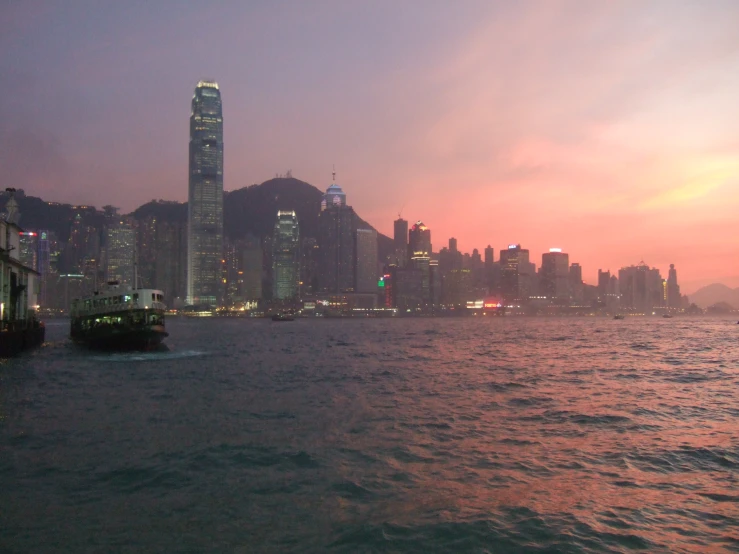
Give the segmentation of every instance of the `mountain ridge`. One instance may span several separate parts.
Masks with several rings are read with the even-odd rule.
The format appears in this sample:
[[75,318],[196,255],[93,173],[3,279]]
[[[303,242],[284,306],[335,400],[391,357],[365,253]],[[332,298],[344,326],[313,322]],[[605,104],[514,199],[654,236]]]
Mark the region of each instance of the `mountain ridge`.
[[739,287],[733,288],[721,283],[713,283],[700,288],[688,296],[690,302],[695,304],[702,308],[706,308],[720,302],[725,302],[734,307],[739,307]]

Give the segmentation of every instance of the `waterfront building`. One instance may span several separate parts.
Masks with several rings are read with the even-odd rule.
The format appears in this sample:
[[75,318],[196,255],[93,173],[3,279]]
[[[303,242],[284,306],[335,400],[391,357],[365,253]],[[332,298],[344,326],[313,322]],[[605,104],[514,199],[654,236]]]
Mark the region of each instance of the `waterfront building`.
[[663,280],[658,269],[649,267],[642,261],[639,265],[620,268],[618,277],[622,307],[641,313],[651,313],[653,308],[665,306]]
[[676,309],[681,307],[681,299],[680,288],[677,279],[677,273],[674,264],[670,264],[670,268],[668,273],[667,286],[667,307]]
[[317,240],[313,237],[305,237],[301,239],[301,265],[300,270],[301,296],[310,295],[314,294],[319,288],[318,283],[319,277],[318,272],[320,251]]
[[430,308],[432,301],[431,274],[430,263],[432,250],[431,239],[431,232],[429,228],[425,226],[423,222],[419,220],[409,231],[408,252],[410,263],[409,267],[420,272],[421,278],[421,302],[423,309]]
[[19,233],[20,247],[19,259],[22,264],[37,271],[38,269],[38,233],[31,231],[23,231]]
[[355,243],[356,261],[355,268],[355,291],[361,293],[377,293],[378,279],[378,245],[377,232],[372,229],[357,229],[355,233],[356,240]]
[[322,201],[319,217],[319,234],[318,238],[319,254],[319,290],[323,292],[352,292],[354,287],[354,265],[355,261],[354,240],[354,232],[356,228],[356,217],[353,209],[346,204],[346,196],[337,184],[333,183],[327,190]]
[[52,271],[51,256],[51,246],[54,241],[50,234],[50,230],[38,230],[38,263],[37,270],[39,273],[39,279],[40,283],[38,296],[39,304],[43,307],[47,307],[50,299],[49,291],[49,287],[51,283],[51,279],[50,275]]
[[[582,268],[579,263],[573,263],[570,265],[568,278],[569,284],[569,293],[573,303],[576,305],[582,305],[585,301],[585,286],[582,277]],[[597,288],[595,288],[594,296],[597,296]]]
[[119,281],[120,283],[135,286],[134,279],[135,244],[136,238],[134,227],[127,220],[121,219],[108,225],[106,231],[106,281]]
[[38,272],[31,267],[23,264],[20,258],[21,252],[21,234],[23,230],[18,224],[20,217],[18,209],[18,204],[14,197],[15,189],[5,189],[10,193],[10,197],[6,204],[4,217],[0,218],[0,319],[3,323],[3,331],[7,322],[25,321],[31,314],[37,303],[38,297]]
[[263,296],[262,281],[263,275],[263,248],[260,239],[248,234],[244,247],[242,251],[241,266],[242,287],[240,293],[244,300],[248,302],[261,300]]
[[569,255],[565,253],[559,248],[550,248],[549,252],[542,254],[542,264],[540,270],[540,294],[546,297],[549,301],[562,305],[568,304],[570,299],[569,273],[570,269],[569,262]]
[[150,286],[163,291],[165,302],[168,307],[178,307],[185,304],[187,285],[186,275],[187,259],[187,236],[185,223],[157,221],[154,243],[155,242],[154,278]]
[[298,297],[300,261],[300,243],[298,219],[295,211],[278,211],[272,239],[272,254],[273,298],[277,300],[284,300],[293,299]]
[[505,249],[500,251],[501,293],[504,299],[508,302],[526,302],[530,294],[532,281],[535,270],[534,264],[529,261],[529,251],[526,249],[522,249],[520,244],[511,244]]
[[193,97],[190,121],[189,167],[188,226],[187,303],[191,305],[217,305],[222,299],[223,209],[223,128],[222,105],[219,87],[216,82],[203,80],[198,83]]
[[394,223],[394,259],[391,261],[399,267],[405,267],[408,262],[408,221],[403,219],[400,216]]

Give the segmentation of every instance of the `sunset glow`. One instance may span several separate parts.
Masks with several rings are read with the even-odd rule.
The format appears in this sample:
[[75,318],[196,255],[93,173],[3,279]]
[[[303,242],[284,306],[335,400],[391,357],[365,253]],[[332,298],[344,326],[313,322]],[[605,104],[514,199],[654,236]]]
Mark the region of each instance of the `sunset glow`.
[[539,266],[542,254],[555,244],[584,268],[584,281],[594,284],[598,268],[614,270],[643,261],[664,271],[674,263],[686,294],[712,281],[739,287],[739,130],[739,35],[737,2],[497,2],[469,0],[458,5],[445,2],[337,2],[261,4],[214,3],[204,12],[200,6],[158,2],[149,7],[10,3],[0,13],[0,67],[6,93],[0,105],[0,161],[6,185],[47,200],[95,205],[114,204],[127,212],[154,198],[187,201],[187,120],[192,89],[200,79],[217,79],[223,96],[226,191],[260,183],[285,170],[325,191],[335,163],[338,180],[358,214],[388,236],[399,212],[410,221],[422,220],[431,229],[434,251],[455,236],[463,252],[494,246],[496,253],[510,243],[521,243]]

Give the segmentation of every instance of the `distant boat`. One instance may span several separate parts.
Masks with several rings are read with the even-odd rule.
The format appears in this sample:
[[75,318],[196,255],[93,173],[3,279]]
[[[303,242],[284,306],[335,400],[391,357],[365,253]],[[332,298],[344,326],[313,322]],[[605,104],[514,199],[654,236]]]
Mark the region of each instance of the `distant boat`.
[[621,320],[625,319],[625,316],[622,314],[616,314],[613,319],[616,320]]
[[670,314],[666,313],[661,317],[666,318],[672,318],[674,317]]
[[294,317],[290,314],[284,313],[280,313],[272,315],[272,321],[294,321]]
[[165,331],[164,320],[165,308],[162,291],[153,289],[133,289],[129,286],[123,287],[116,281],[111,281],[104,290],[73,301],[71,311],[71,338],[76,342],[95,348],[119,350],[148,350],[157,346],[169,334]]

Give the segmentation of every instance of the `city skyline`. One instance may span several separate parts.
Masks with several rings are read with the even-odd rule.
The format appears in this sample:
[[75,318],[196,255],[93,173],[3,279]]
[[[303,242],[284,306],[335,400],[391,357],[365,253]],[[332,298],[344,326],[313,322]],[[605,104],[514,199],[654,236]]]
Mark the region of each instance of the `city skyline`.
[[[739,144],[730,123],[737,120],[739,41],[733,29],[739,7],[729,2],[702,6],[670,3],[599,5],[528,3],[521,5],[470,1],[451,12],[442,2],[428,7],[382,3],[350,9],[329,2],[308,10],[295,3],[290,10],[222,4],[206,13],[180,6],[171,22],[172,5],[162,2],[154,8],[61,8],[50,4],[10,5],[0,17],[0,68],[14,83],[14,91],[0,109],[5,125],[0,138],[7,183],[35,196],[62,202],[120,205],[127,212],[153,198],[185,201],[187,190],[182,136],[188,93],[201,77],[214,77],[227,92],[229,125],[225,128],[227,190],[239,189],[291,168],[296,176],[324,190],[331,164],[337,163],[338,179],[363,217],[388,237],[398,213],[411,222],[423,219],[440,239],[456,236],[461,251],[520,242],[534,254],[559,245],[584,267],[589,283],[598,269],[610,270],[644,261],[665,271],[674,262],[686,293],[714,281],[739,286],[739,247],[732,223],[739,206]],[[202,38],[190,39],[196,17],[203,37],[218,27],[222,53],[214,59]],[[278,25],[284,32],[270,35]]]

